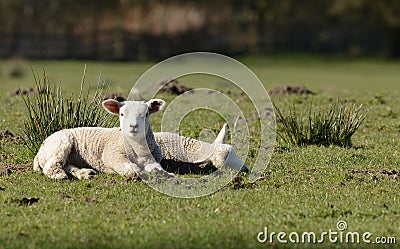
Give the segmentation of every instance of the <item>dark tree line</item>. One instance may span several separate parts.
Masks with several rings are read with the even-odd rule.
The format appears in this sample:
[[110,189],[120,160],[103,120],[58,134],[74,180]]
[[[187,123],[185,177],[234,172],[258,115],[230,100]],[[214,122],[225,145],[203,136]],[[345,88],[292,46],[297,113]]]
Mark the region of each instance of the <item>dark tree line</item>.
[[237,0],[203,1],[119,0],[82,1],[72,0],[59,1],[37,0],[1,0],[0,5],[0,58],[19,56],[29,58],[63,58],[108,59],[114,60],[163,58],[178,53],[202,50],[219,52],[232,55],[246,53],[266,54],[300,52],[349,55],[354,56],[375,56],[400,57],[400,0],[359,0],[355,1],[341,0],[316,1],[312,0],[264,0],[242,1]]

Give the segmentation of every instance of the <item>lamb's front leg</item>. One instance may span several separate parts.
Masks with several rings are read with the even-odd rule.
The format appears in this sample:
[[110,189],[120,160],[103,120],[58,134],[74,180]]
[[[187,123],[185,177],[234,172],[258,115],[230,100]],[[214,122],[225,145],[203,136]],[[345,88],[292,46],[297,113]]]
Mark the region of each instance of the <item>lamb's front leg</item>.
[[162,172],[163,170],[162,166],[156,161],[152,155],[153,154],[147,153],[149,154],[143,154],[139,156],[137,154],[135,158],[131,158],[131,160],[136,162],[137,164],[142,166],[142,171],[145,171],[142,173],[147,173]]
[[145,165],[144,169],[142,169],[136,164],[128,160],[124,163],[120,164],[116,164],[113,168],[114,172],[115,172],[120,175],[127,176],[132,176],[136,175],[145,180],[148,179],[148,174],[164,177],[170,178],[174,176],[174,174],[170,173],[162,169],[161,165],[155,162],[155,163]]
[[125,176],[130,176],[138,174],[142,171],[141,170],[135,163],[131,162],[128,160],[126,160],[126,161],[120,164],[115,164],[115,166],[113,168],[114,172],[115,172],[120,175]]
[[[146,174],[151,173],[149,174],[156,173],[154,174],[170,175],[168,172],[164,171],[160,164],[155,161],[152,157],[142,158],[136,158],[135,162],[123,154],[117,155],[119,156],[114,156],[112,161],[106,162],[106,165],[110,165],[107,167],[113,170],[112,171],[120,175],[126,176],[130,176],[136,174],[142,178],[146,178]],[[140,165],[141,167],[137,166]]]
[[175,176],[173,173],[170,173],[164,170],[159,163],[155,162],[154,163],[146,164],[144,168],[146,173],[153,173],[163,177],[171,178]]

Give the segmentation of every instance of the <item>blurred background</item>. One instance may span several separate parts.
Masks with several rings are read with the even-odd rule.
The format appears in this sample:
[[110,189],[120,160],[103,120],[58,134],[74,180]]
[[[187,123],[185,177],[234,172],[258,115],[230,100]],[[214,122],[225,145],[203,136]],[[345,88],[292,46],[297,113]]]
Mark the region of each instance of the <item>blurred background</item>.
[[301,53],[356,57],[369,57],[400,58],[400,0],[328,0],[324,1],[304,0],[264,0],[244,1],[234,0],[212,1],[200,1],[122,0],[118,1],[96,0],[81,1],[73,0],[58,1],[38,0],[1,0],[0,5],[0,58],[49,59],[129,60],[160,60],[180,53],[192,51],[211,51],[233,56],[247,54],[268,55],[294,53]]

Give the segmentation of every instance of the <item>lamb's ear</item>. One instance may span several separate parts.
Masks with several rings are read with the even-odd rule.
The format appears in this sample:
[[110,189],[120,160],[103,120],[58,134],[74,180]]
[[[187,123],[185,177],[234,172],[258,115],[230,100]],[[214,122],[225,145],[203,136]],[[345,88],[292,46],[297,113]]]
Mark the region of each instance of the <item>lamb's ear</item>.
[[214,142],[216,144],[222,144],[226,143],[227,137],[228,136],[227,131],[227,124],[225,123],[219,133],[217,137]]
[[112,114],[118,115],[120,109],[124,104],[113,99],[108,99],[102,102],[102,106],[104,107],[106,111]]
[[146,103],[148,106],[150,115],[151,114],[160,111],[165,107],[166,103],[164,100],[160,99],[151,99]]

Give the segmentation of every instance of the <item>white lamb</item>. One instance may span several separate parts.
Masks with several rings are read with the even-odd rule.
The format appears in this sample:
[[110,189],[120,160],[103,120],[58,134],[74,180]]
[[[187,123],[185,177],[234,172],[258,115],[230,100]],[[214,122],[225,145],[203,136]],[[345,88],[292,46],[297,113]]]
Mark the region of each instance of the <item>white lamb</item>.
[[160,99],[152,99],[146,103],[142,101],[131,101],[119,102],[115,100],[109,99],[102,103],[104,108],[109,112],[113,114],[119,115],[120,124],[120,128],[110,128],[90,127],[67,129],[56,132],[44,140],[34,160],[34,171],[43,170],[44,174],[52,178],[59,179],[67,179],[69,174],[79,179],[88,179],[94,177],[97,172],[114,173],[122,175],[130,175],[136,172],[163,172],[160,163],[162,157],[162,153],[159,146],[156,144],[150,124],[149,115],[162,110],[165,105],[165,101]]
[[[155,139],[162,151],[163,161],[166,165],[170,164],[181,172],[188,172],[185,168],[195,165],[202,165],[210,163],[217,168],[226,167],[236,170],[241,170],[248,172],[249,170],[242,160],[239,159],[234,150],[233,146],[225,143],[227,135],[227,126],[225,123],[224,125],[213,143],[209,143],[167,132],[154,132]],[[196,168],[191,167],[192,170]]]

